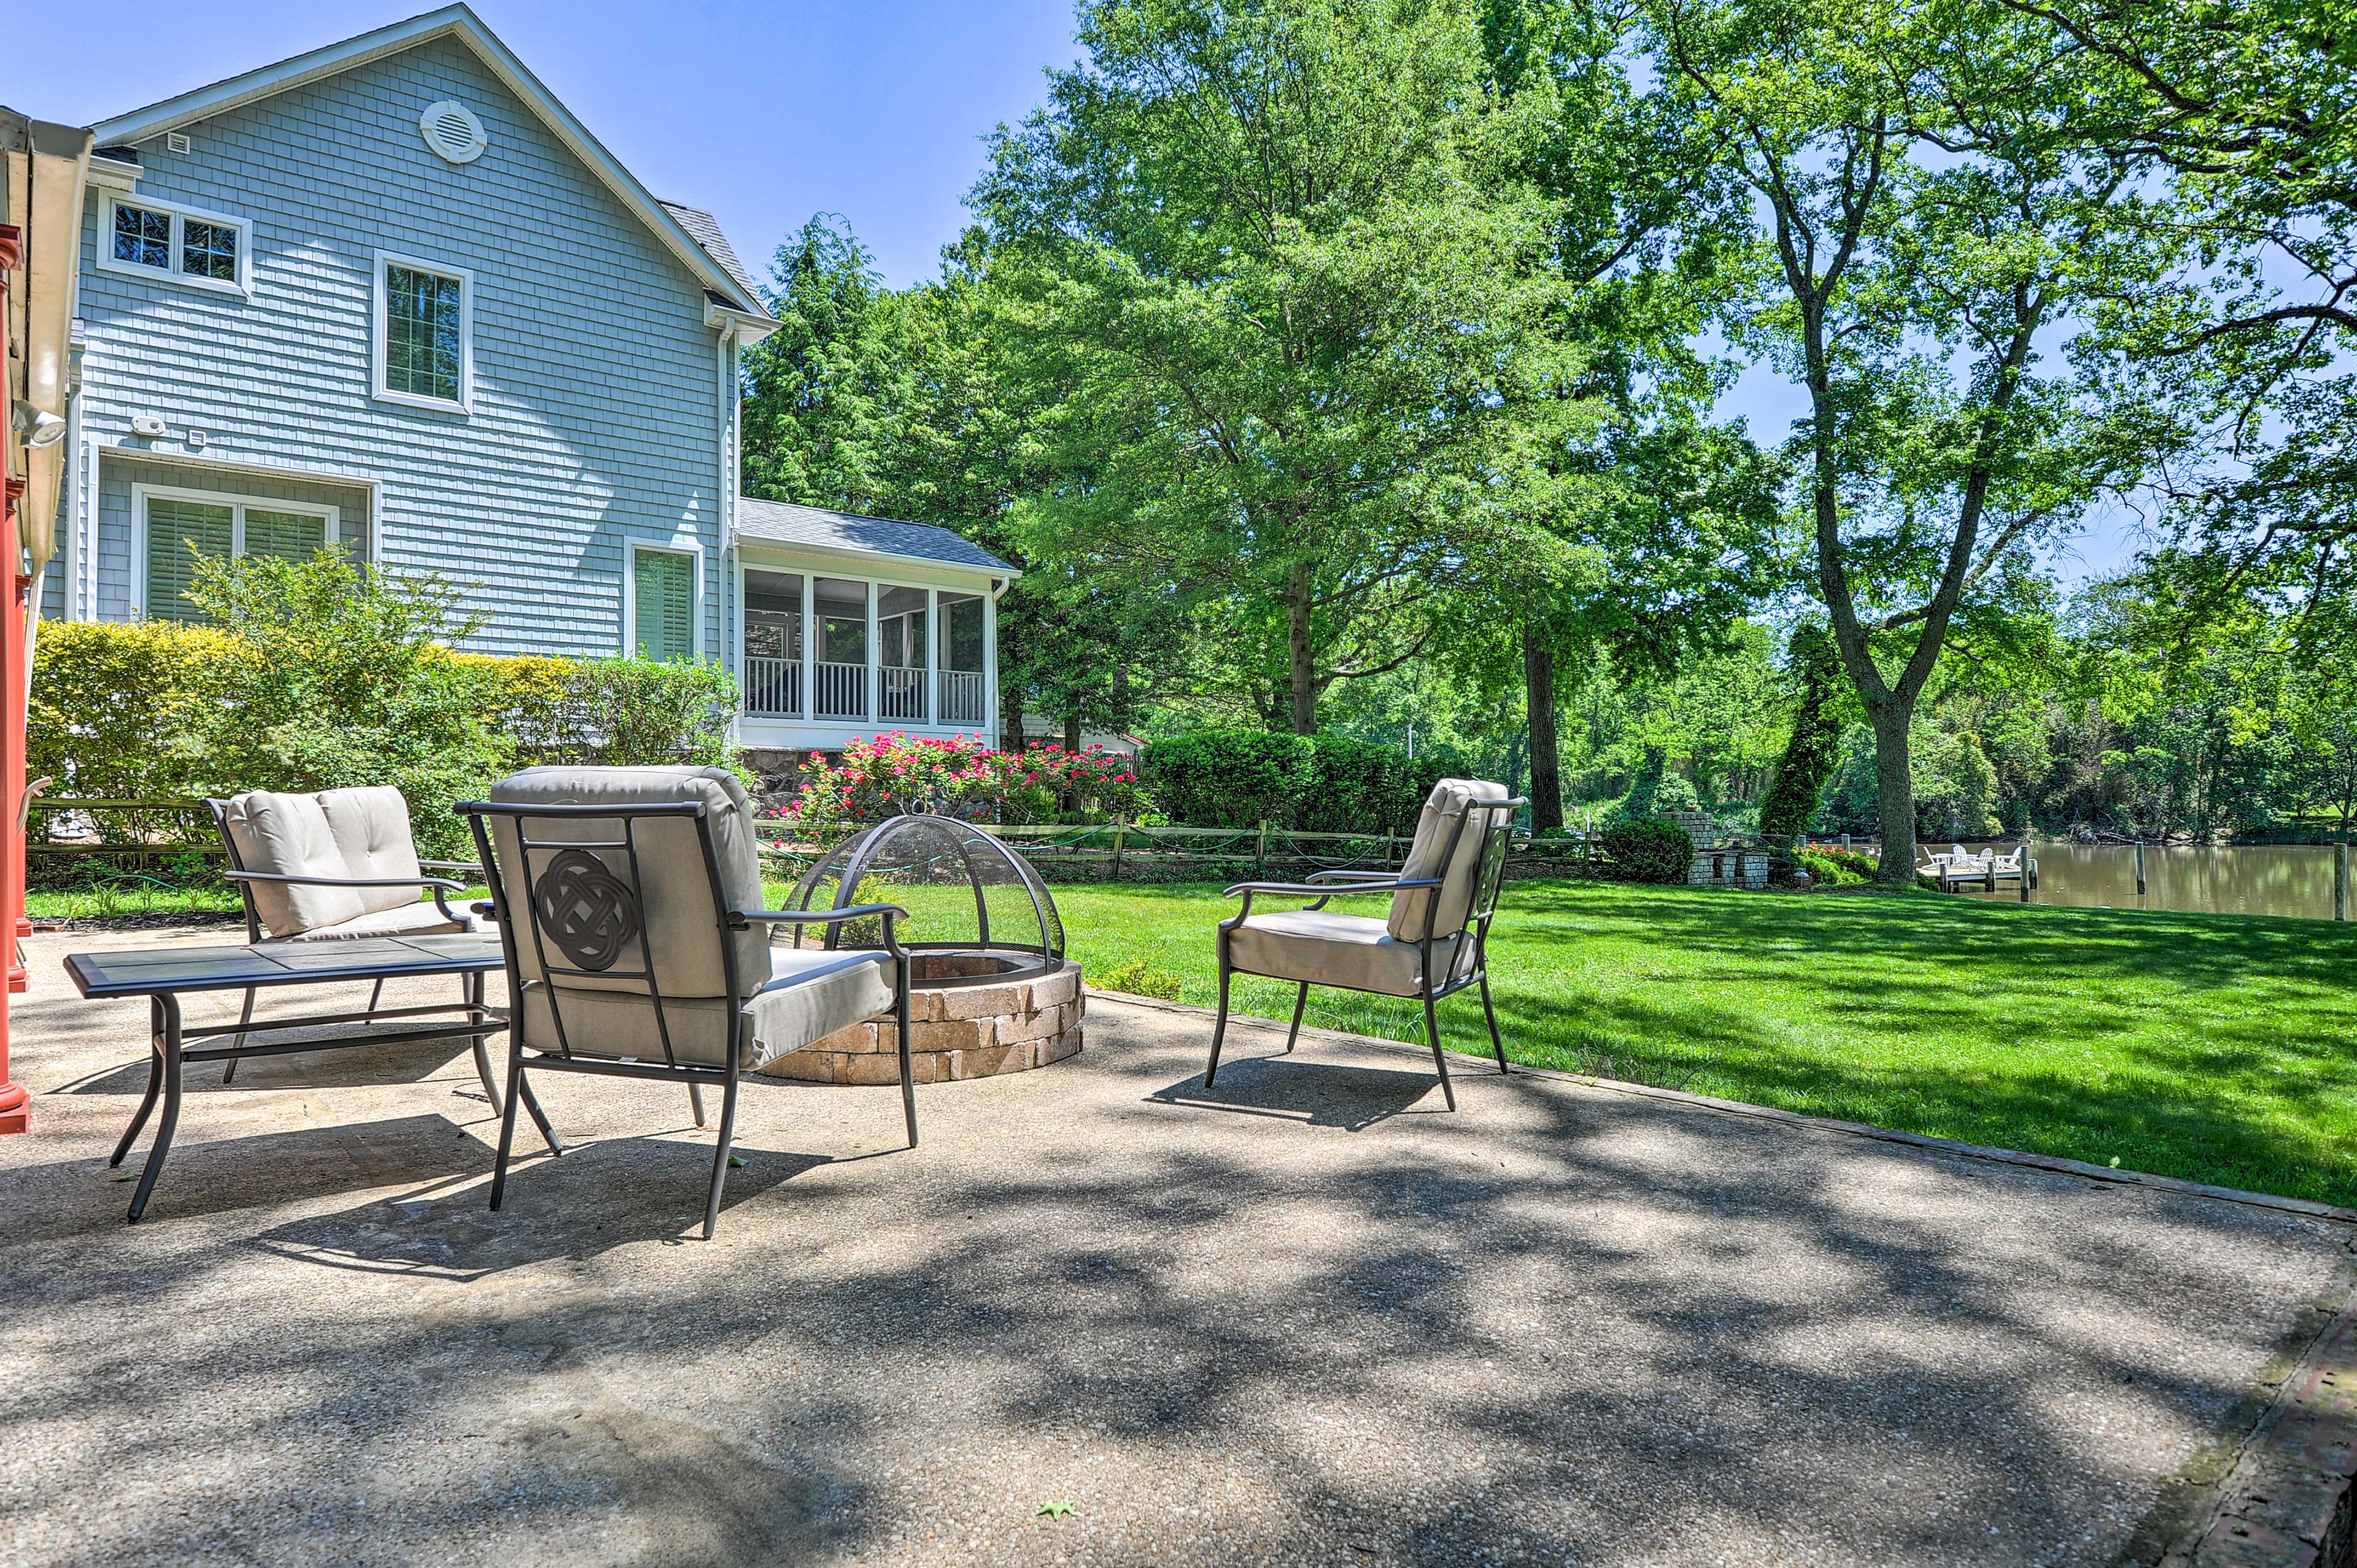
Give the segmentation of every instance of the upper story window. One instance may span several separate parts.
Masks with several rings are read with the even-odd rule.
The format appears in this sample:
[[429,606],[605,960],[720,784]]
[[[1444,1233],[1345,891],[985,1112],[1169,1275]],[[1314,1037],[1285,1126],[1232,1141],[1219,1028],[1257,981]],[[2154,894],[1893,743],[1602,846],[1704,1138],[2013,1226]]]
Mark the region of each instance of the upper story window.
[[144,197],[110,197],[102,216],[107,232],[97,260],[101,269],[125,274],[168,280],[199,287],[242,295],[248,291],[251,226],[247,220],[186,208]]
[[428,261],[379,252],[374,263],[374,395],[382,400],[464,413],[471,409],[471,273]]

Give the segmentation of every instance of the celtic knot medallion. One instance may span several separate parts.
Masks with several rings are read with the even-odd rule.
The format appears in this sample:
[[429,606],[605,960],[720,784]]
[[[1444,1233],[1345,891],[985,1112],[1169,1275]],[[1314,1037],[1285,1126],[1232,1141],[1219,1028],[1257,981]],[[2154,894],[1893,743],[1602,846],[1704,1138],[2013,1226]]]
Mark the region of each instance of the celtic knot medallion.
[[610,968],[640,929],[640,903],[634,890],[588,851],[571,848],[556,854],[533,886],[536,913],[544,932],[577,968],[595,972]]

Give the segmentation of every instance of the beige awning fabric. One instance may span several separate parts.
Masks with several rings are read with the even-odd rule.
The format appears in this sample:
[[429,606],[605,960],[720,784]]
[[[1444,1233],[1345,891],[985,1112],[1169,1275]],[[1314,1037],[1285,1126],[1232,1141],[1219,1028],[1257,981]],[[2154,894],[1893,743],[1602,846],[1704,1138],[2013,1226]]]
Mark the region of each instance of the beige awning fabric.
[[[0,106],[0,196],[5,196],[5,220],[23,231],[23,269],[11,282],[6,339],[17,351],[9,360],[10,396],[59,418],[65,417],[70,381],[69,344],[78,276],[83,196],[92,140],[91,131],[40,122]],[[37,575],[56,551],[56,525],[61,477],[71,455],[63,442],[38,448],[25,447],[11,430],[6,436],[11,472],[21,473],[28,483],[18,514],[31,570]]]

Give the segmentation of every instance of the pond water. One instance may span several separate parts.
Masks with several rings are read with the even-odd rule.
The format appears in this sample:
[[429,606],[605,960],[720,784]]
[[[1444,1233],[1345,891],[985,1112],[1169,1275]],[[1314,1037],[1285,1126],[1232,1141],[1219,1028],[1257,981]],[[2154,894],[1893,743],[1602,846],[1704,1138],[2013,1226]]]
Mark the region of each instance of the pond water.
[[[2140,898],[2136,889],[2134,845],[2032,842],[2029,853],[2039,863],[2040,883],[2031,901],[2063,906],[2300,917],[2329,919],[2333,916],[2334,847],[2328,845],[2251,846],[2146,846],[2147,893]],[[2020,896],[2013,883],[2003,883],[1995,896],[1980,890],[1961,896],[2014,901]],[[1926,844],[1925,849],[1945,849],[1945,844]]]

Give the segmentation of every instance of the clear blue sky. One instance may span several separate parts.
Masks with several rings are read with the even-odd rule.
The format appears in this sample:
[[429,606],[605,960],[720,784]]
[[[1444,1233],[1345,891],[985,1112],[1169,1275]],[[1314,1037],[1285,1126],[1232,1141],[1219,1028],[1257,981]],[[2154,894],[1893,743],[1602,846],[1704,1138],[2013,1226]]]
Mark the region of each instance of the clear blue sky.
[[[477,14],[656,195],[713,210],[754,275],[766,281],[776,246],[815,211],[842,213],[896,285],[933,274],[939,252],[963,226],[963,198],[982,166],[982,137],[998,123],[1017,121],[1042,99],[1042,69],[1072,60],[1071,0],[794,0],[780,5],[476,0]],[[138,0],[21,0],[11,6],[0,102],[46,119],[86,124],[434,7],[424,3],[353,4],[347,0],[242,0],[231,10]],[[1781,439],[1803,406],[1796,387],[1755,366],[1723,404],[1765,443]],[[2126,563],[2135,542],[2110,521],[2061,553],[2056,564],[2066,582]],[[19,74],[26,60],[44,62],[38,79]]]

